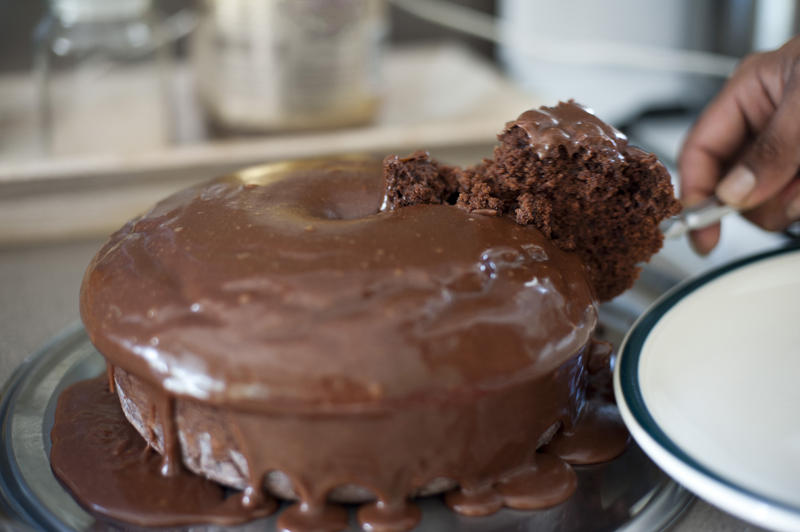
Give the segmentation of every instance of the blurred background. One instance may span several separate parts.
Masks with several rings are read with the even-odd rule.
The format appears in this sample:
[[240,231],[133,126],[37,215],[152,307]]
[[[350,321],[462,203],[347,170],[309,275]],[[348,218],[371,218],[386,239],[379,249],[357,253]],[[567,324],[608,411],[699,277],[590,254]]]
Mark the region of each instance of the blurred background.
[[154,0],[0,0],[0,244],[103,235],[168,192],[194,182],[256,162],[357,151],[381,154],[426,148],[447,161],[468,165],[487,155],[501,126],[527,108],[575,97],[669,163],[673,162],[684,131],[745,53],[777,47],[796,32],[800,13],[794,0],[617,0],[599,3],[587,0]]
[[744,54],[777,46],[796,32],[799,12],[794,0],[561,1],[527,0],[6,0],[0,2],[0,244],[104,235],[169,191],[245,165],[271,160],[358,151],[380,154],[426,148],[446,161],[469,165],[490,154],[495,135],[506,122],[528,108],[574,97],[671,164],[687,126]]

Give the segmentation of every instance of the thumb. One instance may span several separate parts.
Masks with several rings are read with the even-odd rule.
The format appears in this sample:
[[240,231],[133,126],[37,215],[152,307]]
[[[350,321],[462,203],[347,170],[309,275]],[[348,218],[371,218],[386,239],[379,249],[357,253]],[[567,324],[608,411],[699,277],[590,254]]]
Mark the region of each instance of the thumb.
[[723,202],[745,210],[755,207],[776,195],[794,178],[800,165],[800,91],[800,64],[797,63],[785,88],[783,98],[764,128],[746,150],[739,161],[722,180],[716,188],[716,194]]

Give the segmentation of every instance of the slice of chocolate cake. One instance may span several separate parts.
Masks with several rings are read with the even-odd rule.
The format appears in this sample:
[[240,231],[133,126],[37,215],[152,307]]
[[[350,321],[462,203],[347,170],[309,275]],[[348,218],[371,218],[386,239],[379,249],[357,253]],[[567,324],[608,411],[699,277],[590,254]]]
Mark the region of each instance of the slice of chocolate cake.
[[457,205],[471,212],[511,216],[520,224],[532,224],[562,249],[578,254],[590,272],[590,279],[600,300],[611,299],[631,286],[640,272],[638,264],[647,260],[660,249],[663,239],[658,223],[681,209],[674,195],[668,172],[655,156],[629,144],[624,135],[575,102],[569,102],[527,111],[510,123],[499,136],[500,145],[495,148],[493,159],[463,170],[441,165],[418,153],[404,159],[393,156],[386,159],[384,169],[387,183],[396,183],[387,189],[386,209],[417,203],[452,202],[457,190]]

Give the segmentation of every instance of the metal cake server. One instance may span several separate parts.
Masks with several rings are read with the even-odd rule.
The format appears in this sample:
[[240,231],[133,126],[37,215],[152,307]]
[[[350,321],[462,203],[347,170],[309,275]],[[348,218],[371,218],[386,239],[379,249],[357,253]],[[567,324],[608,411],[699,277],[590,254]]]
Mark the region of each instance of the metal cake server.
[[691,207],[684,208],[681,213],[665,220],[661,223],[660,228],[666,238],[676,238],[682,236],[692,230],[703,228],[718,222],[727,215],[734,212],[738,212],[736,208],[722,203],[716,196],[712,196],[700,203]]

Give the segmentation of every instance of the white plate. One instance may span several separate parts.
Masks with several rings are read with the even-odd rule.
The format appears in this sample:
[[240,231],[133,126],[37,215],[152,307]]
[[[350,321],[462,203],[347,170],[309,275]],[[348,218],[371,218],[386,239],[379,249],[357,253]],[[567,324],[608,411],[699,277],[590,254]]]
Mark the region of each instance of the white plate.
[[615,370],[614,387],[620,411],[635,440],[656,463],[679,482],[704,499],[745,520],[779,530],[800,530],[800,249],[797,245],[738,261],[680,285],[656,302],[635,324],[623,343]]

